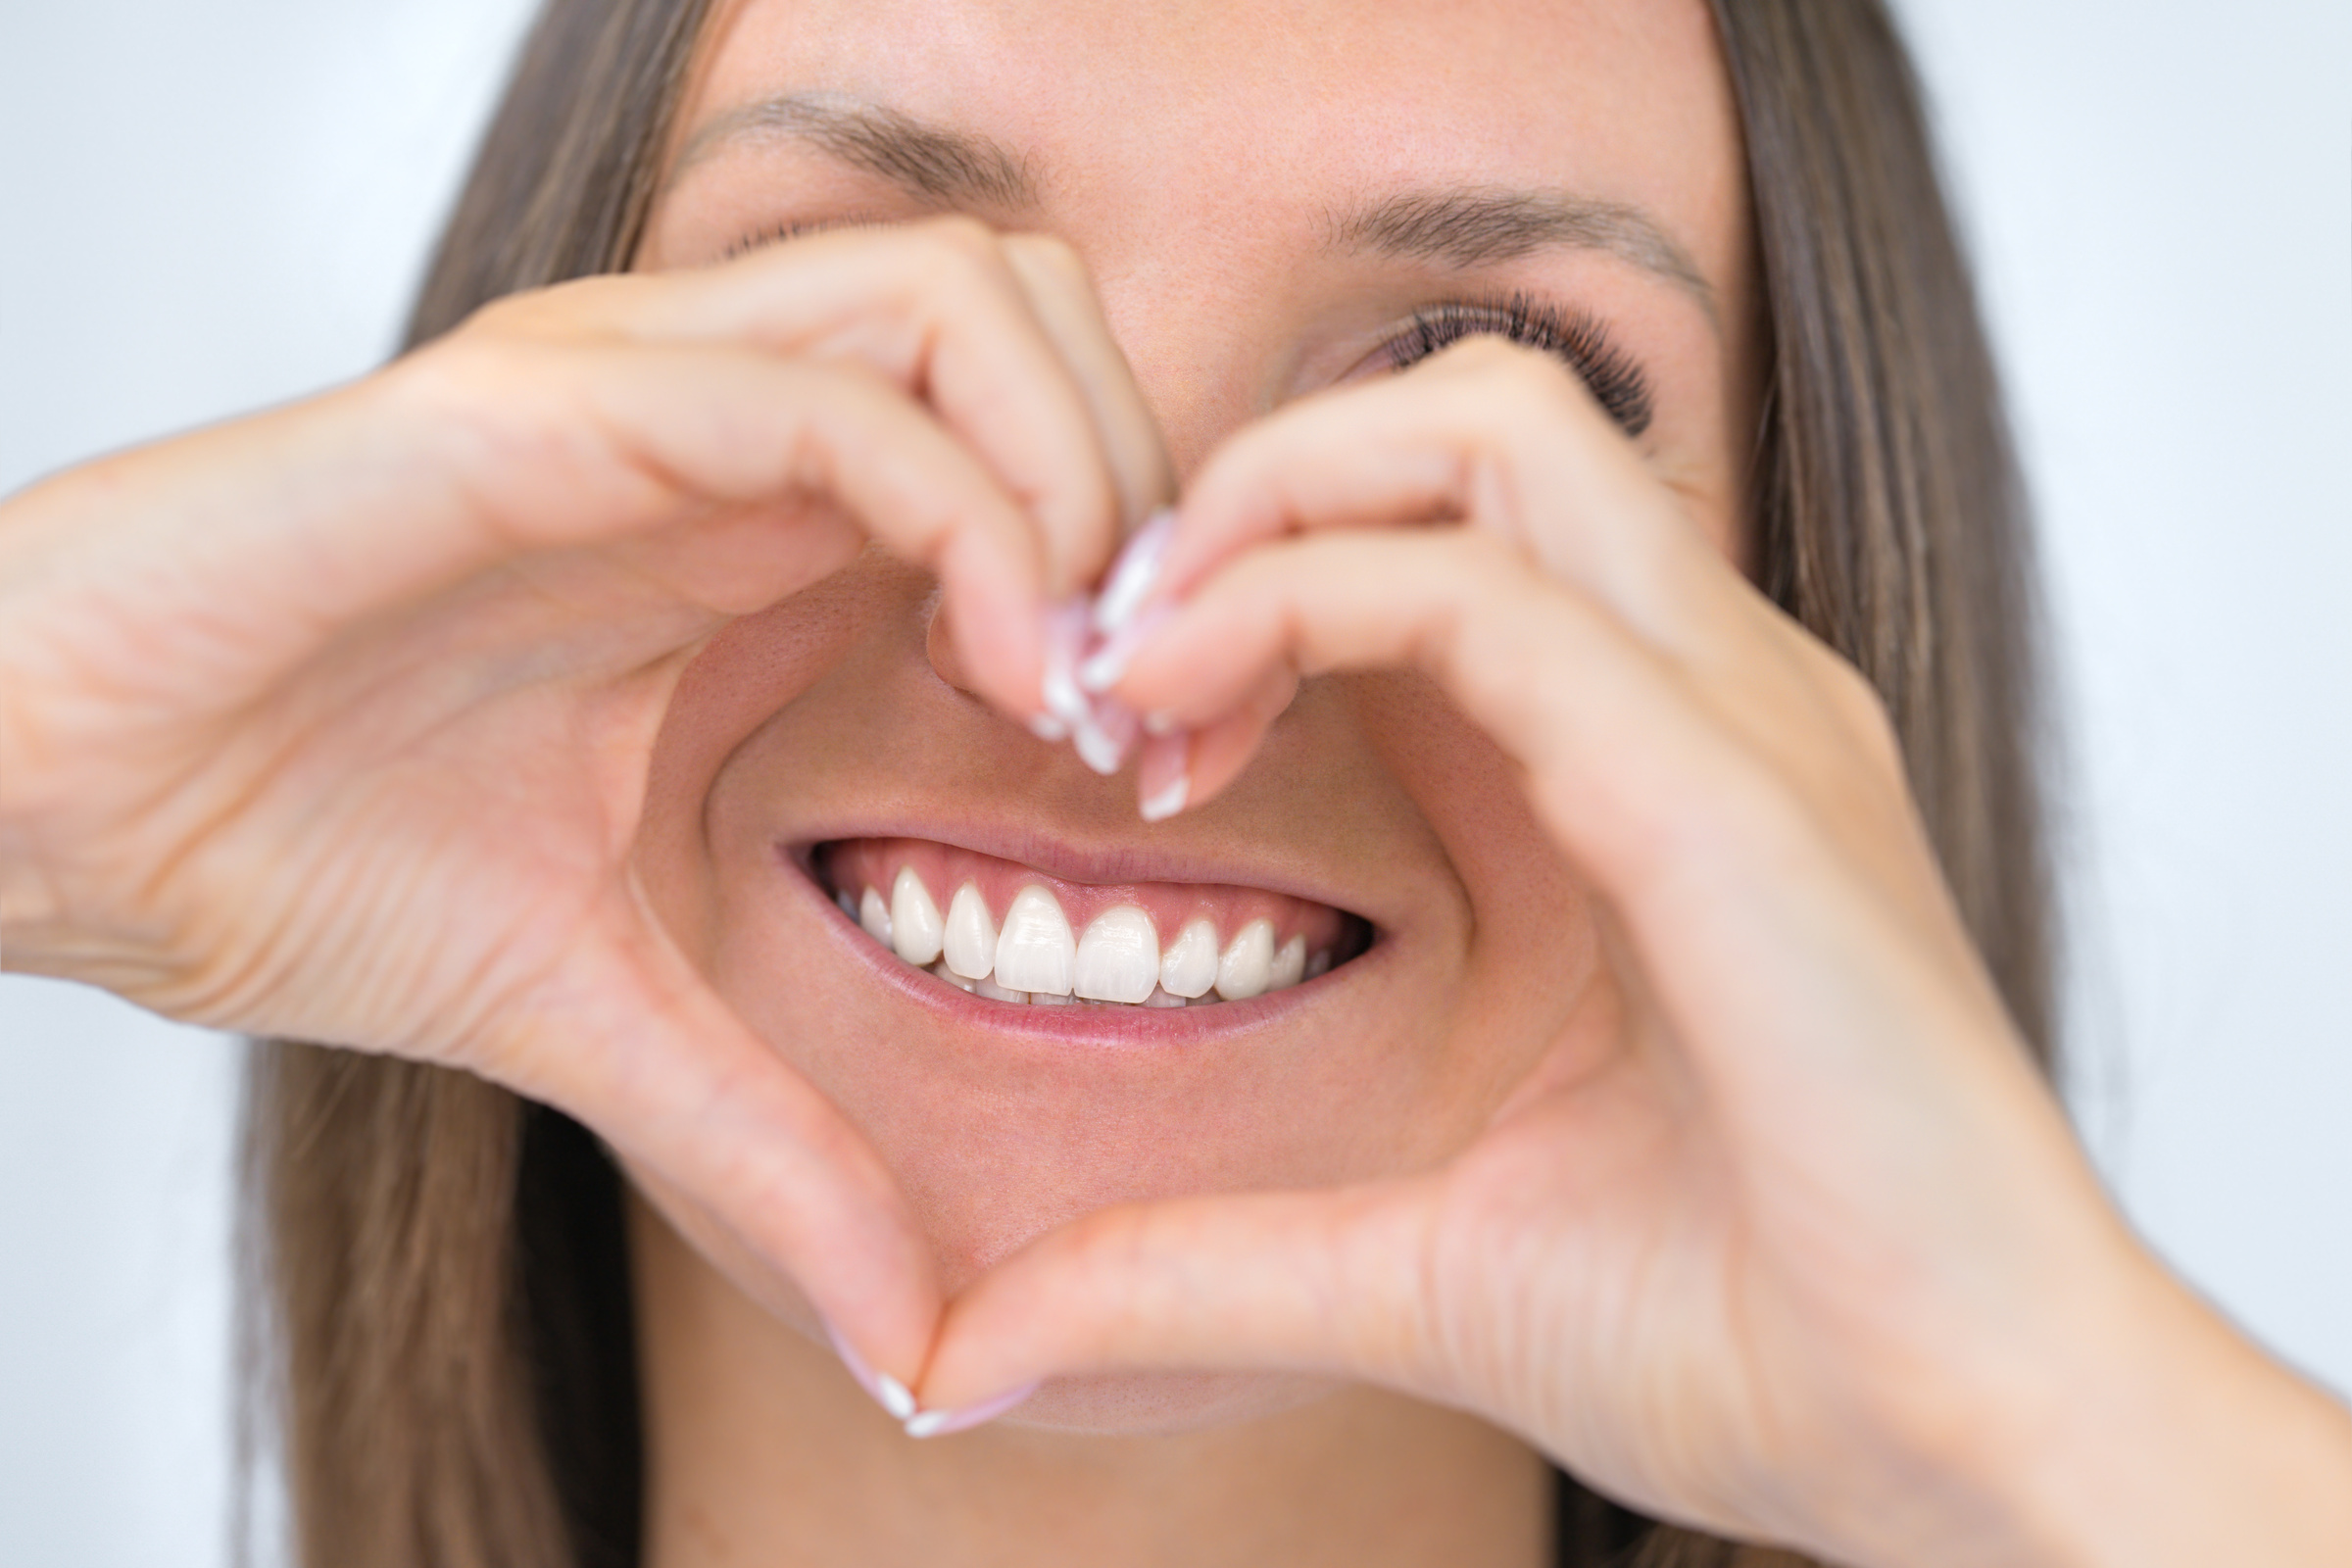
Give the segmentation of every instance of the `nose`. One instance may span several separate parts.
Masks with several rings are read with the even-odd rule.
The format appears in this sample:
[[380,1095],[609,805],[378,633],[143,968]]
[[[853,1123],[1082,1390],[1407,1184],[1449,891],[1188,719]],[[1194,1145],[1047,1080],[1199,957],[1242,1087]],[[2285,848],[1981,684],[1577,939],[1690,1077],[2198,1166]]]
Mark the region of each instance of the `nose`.
[[955,647],[949,612],[944,594],[934,589],[927,608],[926,654],[929,663],[940,679],[953,688],[976,700],[985,701],[971,684],[960,662]]
[[1139,257],[1114,244],[1102,246],[1103,255],[1084,253],[1098,282],[1103,316],[1153,418],[1179,487],[1234,430],[1273,410],[1289,368],[1279,290],[1264,286],[1270,265],[1260,256],[1239,253],[1237,238],[1188,221],[1150,228],[1155,240],[1149,255]]

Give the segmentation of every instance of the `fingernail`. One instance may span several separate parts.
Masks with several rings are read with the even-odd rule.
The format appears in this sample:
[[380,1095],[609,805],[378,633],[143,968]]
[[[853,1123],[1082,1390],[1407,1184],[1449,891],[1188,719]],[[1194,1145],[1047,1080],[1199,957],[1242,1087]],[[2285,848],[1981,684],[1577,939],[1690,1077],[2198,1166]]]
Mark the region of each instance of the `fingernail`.
[[1028,721],[1028,728],[1039,738],[1050,743],[1057,743],[1068,738],[1069,730],[1064,723],[1050,713],[1042,712],[1032,715]]
[[1181,812],[1189,800],[1189,734],[1181,730],[1154,736],[1145,744],[1139,765],[1139,795],[1141,815],[1146,822],[1160,822]]
[[1092,709],[1083,690],[1077,684],[1075,672],[1087,635],[1087,612],[1083,600],[1069,600],[1047,611],[1044,628],[1046,662],[1040,696],[1048,716],[1071,731],[1092,719]]
[[1093,624],[1098,632],[1107,635],[1116,633],[1145,602],[1155,584],[1166,549],[1174,531],[1176,513],[1164,507],[1152,514],[1126,543],[1112,566],[1093,609]]
[[1135,655],[1172,612],[1172,606],[1162,603],[1150,606],[1141,616],[1128,622],[1115,632],[1078,666],[1077,677],[1080,686],[1089,693],[1100,694],[1114,688],[1123,678]]
[[1180,725],[1172,711],[1164,710],[1154,710],[1145,714],[1142,721],[1146,733],[1151,736],[1159,737],[1174,733]]
[[887,1373],[876,1373],[830,1322],[826,1320],[824,1327],[835,1351],[855,1380],[893,1419],[904,1423],[915,1417],[917,1412],[916,1402],[906,1386]]
[[1128,752],[1138,738],[1140,722],[1133,710],[1115,699],[1106,697],[1095,701],[1091,717],[1073,727],[1073,743],[1080,757],[1090,768],[1106,777],[1114,775],[1121,769]]
[[905,1420],[904,1427],[907,1437],[919,1439],[950,1435],[967,1430],[1004,1415],[1033,1396],[1041,1385],[1041,1381],[1034,1381],[979,1404],[956,1410],[930,1410],[913,1414]]

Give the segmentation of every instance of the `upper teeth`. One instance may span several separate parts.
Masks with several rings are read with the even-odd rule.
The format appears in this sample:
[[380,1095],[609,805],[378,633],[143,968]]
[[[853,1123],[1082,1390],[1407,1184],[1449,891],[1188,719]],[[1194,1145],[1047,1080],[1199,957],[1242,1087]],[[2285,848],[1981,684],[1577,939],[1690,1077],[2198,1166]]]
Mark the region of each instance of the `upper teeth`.
[[1206,1002],[1243,1000],[1294,985],[1330,967],[1329,952],[1308,956],[1303,935],[1294,935],[1277,950],[1274,926],[1267,918],[1250,919],[1222,947],[1216,925],[1206,917],[1192,918],[1164,949],[1149,912],[1124,904],[1099,913],[1076,938],[1057,899],[1048,887],[1033,883],[1016,893],[1000,926],[975,883],[967,881],[955,892],[944,918],[930,891],[911,866],[897,871],[888,900],[870,884],[854,896],[845,888],[836,896],[845,913],[906,962],[924,967],[965,990],[1002,1001],[1044,1004],[1078,1000],[1167,1007]]

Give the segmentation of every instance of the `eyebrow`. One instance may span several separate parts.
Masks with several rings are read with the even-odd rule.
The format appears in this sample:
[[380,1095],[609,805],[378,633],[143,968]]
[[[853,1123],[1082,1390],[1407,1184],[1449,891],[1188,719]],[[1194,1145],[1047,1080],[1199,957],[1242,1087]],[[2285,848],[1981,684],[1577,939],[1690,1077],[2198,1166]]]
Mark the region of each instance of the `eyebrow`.
[[1543,249],[1562,247],[1608,253],[1689,293],[1720,330],[1717,294],[1684,247],[1640,208],[1562,193],[1490,189],[1409,192],[1380,199],[1333,220],[1331,237],[1334,246],[1466,269],[1515,259]]
[[[1513,260],[1547,248],[1572,248],[1609,254],[1670,283],[1693,299],[1720,333],[1721,319],[1716,292],[1683,246],[1641,208],[1560,192],[1472,188],[1411,191],[1380,198],[1328,220],[1327,244],[1335,250],[1354,250],[1464,269]],[[811,145],[847,166],[866,171],[936,206],[1008,213],[1032,213],[1041,206],[1039,185],[1026,161],[991,137],[933,124],[890,109],[825,94],[794,92],[721,113],[694,130],[665,175],[664,186],[728,145],[777,138]]]
[[662,181],[673,184],[685,172],[728,144],[777,138],[809,143],[841,163],[873,173],[929,202],[951,207],[975,206],[1001,211],[1028,211],[1039,205],[1037,186],[1022,159],[990,138],[938,126],[878,106],[844,102],[816,94],[792,94],[757,102],[716,116],[693,132]]

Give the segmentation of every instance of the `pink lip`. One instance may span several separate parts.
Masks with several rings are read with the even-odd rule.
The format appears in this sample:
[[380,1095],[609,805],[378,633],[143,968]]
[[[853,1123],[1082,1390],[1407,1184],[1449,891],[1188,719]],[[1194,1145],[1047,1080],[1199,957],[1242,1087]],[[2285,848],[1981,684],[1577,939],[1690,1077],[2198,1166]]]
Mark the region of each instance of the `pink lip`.
[[918,839],[1020,864],[1059,881],[1094,884],[1198,883],[1229,885],[1265,890],[1355,913],[1385,932],[1387,923],[1366,914],[1346,893],[1302,875],[1255,862],[1184,851],[1127,845],[1086,846],[1017,828],[979,824],[944,830],[937,823],[899,818],[872,818],[799,835],[778,845],[779,854],[806,873],[816,845],[850,839]]

